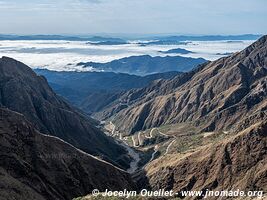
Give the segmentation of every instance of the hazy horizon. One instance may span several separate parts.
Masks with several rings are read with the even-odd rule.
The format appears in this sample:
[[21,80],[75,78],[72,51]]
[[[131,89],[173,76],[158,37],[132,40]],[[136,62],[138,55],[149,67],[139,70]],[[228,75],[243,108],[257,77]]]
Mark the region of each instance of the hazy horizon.
[[174,36],[222,36],[241,36],[248,35],[261,36],[267,34],[267,33],[250,33],[230,34],[223,34],[225,33],[218,34],[205,34],[197,33],[193,34],[185,33],[122,33],[107,33],[109,32],[103,33],[29,33],[25,34],[21,33],[4,33],[0,32],[0,35],[21,36],[39,36],[37,35],[44,36],[66,36],[85,37],[92,37],[96,36],[103,37],[125,37],[130,38],[149,37],[155,37]]

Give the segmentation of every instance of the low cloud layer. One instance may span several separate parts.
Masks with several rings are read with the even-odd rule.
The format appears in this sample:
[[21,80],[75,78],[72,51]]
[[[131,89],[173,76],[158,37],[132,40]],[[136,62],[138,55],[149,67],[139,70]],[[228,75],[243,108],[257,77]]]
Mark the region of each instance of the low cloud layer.
[[160,51],[166,51],[175,48],[183,48],[195,52],[184,55],[180,54],[170,54],[170,56],[178,55],[197,58],[200,57],[210,60],[216,59],[222,56],[226,53],[236,52],[244,48],[254,41],[241,41],[230,43],[225,41],[211,42],[193,42],[186,45],[170,45],[164,46],[160,45],[144,46],[140,46],[136,44],[116,45],[107,45],[101,46],[88,44],[85,42],[61,41],[1,41],[0,50],[0,56],[8,56],[24,62],[33,68],[45,68],[60,71],[86,70],[76,66],[77,63],[82,62],[94,61],[95,62],[106,62],[125,57],[136,55],[166,56],[168,55],[158,52]]

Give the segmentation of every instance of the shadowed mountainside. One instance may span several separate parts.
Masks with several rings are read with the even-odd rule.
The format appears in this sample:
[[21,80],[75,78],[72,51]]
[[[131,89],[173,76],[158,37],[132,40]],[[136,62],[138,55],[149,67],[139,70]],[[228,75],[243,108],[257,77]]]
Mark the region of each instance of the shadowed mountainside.
[[75,197],[89,194],[93,189],[97,188],[101,191],[108,189],[113,190],[134,189],[134,185],[129,174],[117,168],[110,164],[96,158],[77,149],[71,145],[55,137],[41,134],[30,124],[23,115],[0,107],[0,199],[4,199],[51,200],[61,200],[63,199],[70,200]]
[[96,123],[95,121],[82,114],[68,104],[60,97],[55,94],[49,86],[45,78],[41,76],[37,76],[31,69],[22,63],[7,57],[0,58],[0,104],[12,110],[23,114],[40,132],[56,136],[66,141],[88,153],[99,156],[111,162],[124,167],[128,165],[129,159],[122,155],[127,153],[124,148],[120,146],[95,127]]

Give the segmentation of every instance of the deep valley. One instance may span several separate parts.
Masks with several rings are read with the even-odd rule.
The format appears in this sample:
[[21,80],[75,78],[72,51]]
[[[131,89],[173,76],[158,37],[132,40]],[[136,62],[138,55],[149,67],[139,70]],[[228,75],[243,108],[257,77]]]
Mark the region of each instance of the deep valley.
[[[12,58],[2,56],[0,63],[0,199],[44,200],[57,199],[104,199],[90,195],[96,189],[103,193],[106,189],[112,191],[133,190],[139,192],[144,188],[154,192],[161,189],[175,192],[178,199],[202,199],[203,195],[196,198],[182,196],[182,191],[230,190],[237,189],[244,191],[253,190],[267,192],[267,35],[262,37],[241,51],[222,57],[214,61],[208,61],[201,59],[189,66],[181,64],[186,68],[168,68],[174,64],[169,61],[143,61],[152,57],[141,57],[127,58],[106,63],[83,63],[84,67],[92,66],[111,70],[111,72],[53,71],[45,69],[32,69],[28,66]],[[132,71],[131,65],[142,71],[142,75],[127,74]],[[151,66],[166,67],[166,71],[157,67],[161,73],[152,73]],[[215,196],[208,199],[217,199]]]

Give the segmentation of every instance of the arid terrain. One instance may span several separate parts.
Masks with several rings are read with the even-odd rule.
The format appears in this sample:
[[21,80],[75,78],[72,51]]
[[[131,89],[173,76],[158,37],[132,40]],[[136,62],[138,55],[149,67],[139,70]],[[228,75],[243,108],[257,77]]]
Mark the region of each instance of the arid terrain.
[[[244,191],[267,191],[267,67],[267,36],[263,36],[245,49],[214,61],[206,62],[187,72],[164,73],[146,77],[130,76],[132,80],[139,80],[143,82],[130,88],[123,74],[114,75],[124,82],[116,86],[120,81],[110,79],[110,85],[118,89],[106,90],[102,95],[95,93],[95,100],[90,95],[90,112],[79,104],[72,105],[66,99],[70,98],[78,102],[76,90],[85,93],[90,86],[82,88],[77,86],[73,87],[69,93],[61,88],[61,95],[56,94],[52,88],[57,86],[51,84],[44,76],[38,75],[26,65],[12,58],[2,57],[0,61],[0,177],[0,199],[48,199],[117,199],[112,197],[107,198],[90,196],[93,190],[98,189],[100,193],[107,190],[115,191],[127,189],[139,192],[143,189],[154,191],[161,189],[174,191],[176,195],[171,198],[190,199],[199,199],[205,196],[191,197],[182,196],[182,191],[232,190],[237,189]],[[68,73],[63,74],[52,72],[46,72],[50,77],[70,78],[78,84],[80,74]],[[93,83],[101,82],[101,74],[95,74],[99,77]],[[134,199],[150,199],[138,195]],[[89,83],[88,78],[80,79]],[[92,109],[94,104],[98,109]]]

